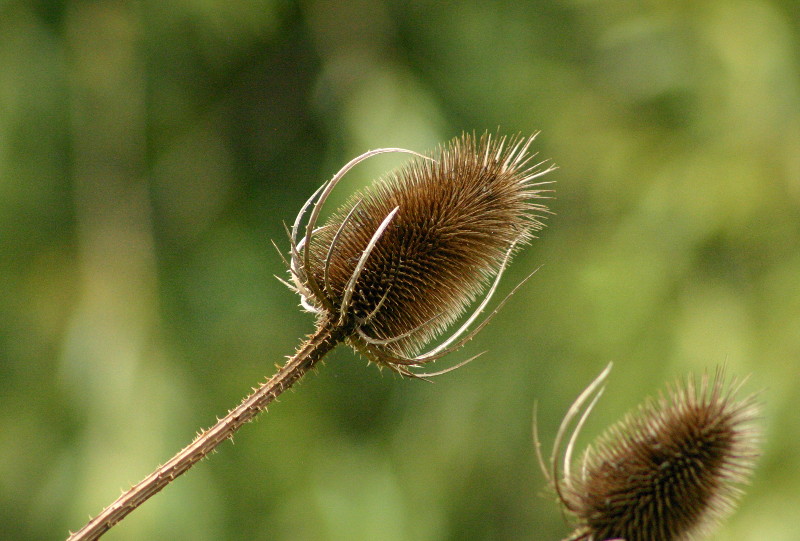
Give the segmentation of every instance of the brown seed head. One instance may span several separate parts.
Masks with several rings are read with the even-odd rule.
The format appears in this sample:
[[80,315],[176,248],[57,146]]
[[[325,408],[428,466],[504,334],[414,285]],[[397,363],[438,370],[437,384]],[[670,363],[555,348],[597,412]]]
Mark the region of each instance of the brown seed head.
[[748,481],[757,455],[757,432],[752,425],[758,410],[754,394],[740,400],[735,396],[742,384],[732,381],[726,386],[721,369],[711,384],[705,375],[698,389],[691,378],[684,384],[678,383],[656,401],[650,400],[609,430],[585,455],[583,475],[578,479],[568,479],[560,492],[564,506],[577,517],[579,525],[571,539],[597,541],[620,539],[628,541],[674,541],[694,539],[707,534],[717,522],[731,511],[741,491],[736,485]]
[[351,343],[361,351],[388,362],[402,361],[459,317],[494,275],[499,273],[515,248],[527,242],[543,225],[537,213],[548,212],[544,205],[533,202],[546,191],[532,181],[550,169],[530,164],[529,148],[534,138],[495,137],[486,133],[478,139],[468,133],[437,149],[431,156],[417,155],[409,164],[385,176],[339,208],[323,226],[307,234],[309,249],[299,240],[293,279],[307,306],[324,318],[352,328]]

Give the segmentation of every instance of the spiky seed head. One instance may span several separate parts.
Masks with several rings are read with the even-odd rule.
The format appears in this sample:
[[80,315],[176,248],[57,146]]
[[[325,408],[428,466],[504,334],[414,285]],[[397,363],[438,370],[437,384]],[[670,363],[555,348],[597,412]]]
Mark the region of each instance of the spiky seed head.
[[586,455],[584,472],[564,494],[564,505],[575,514],[580,524],[573,538],[594,541],[621,539],[628,541],[676,541],[698,539],[732,510],[741,490],[736,486],[749,480],[758,452],[758,433],[753,425],[758,409],[754,394],[740,400],[735,397],[741,385],[734,380],[726,386],[721,369],[711,385],[704,375],[698,388],[691,378],[668,389],[667,396],[660,394],[657,401],[650,400],[609,430]]
[[[482,289],[487,279],[497,271],[507,252],[531,239],[533,232],[542,228],[541,213],[548,211],[544,205],[533,202],[545,192],[533,180],[545,172],[539,164],[531,165],[528,149],[533,138],[481,136],[466,134],[437,149],[428,159],[416,158],[400,169],[388,174],[364,191],[356,194],[334,214],[311,240],[308,272],[320,284],[324,284],[326,265],[328,276],[326,295],[333,306],[338,307],[349,286],[353,293],[345,319],[361,327],[366,334],[380,340],[406,335],[389,346],[393,351],[408,354],[426,342],[457,318]],[[358,262],[379,227],[396,208],[395,214],[373,248],[354,284],[351,280]]]

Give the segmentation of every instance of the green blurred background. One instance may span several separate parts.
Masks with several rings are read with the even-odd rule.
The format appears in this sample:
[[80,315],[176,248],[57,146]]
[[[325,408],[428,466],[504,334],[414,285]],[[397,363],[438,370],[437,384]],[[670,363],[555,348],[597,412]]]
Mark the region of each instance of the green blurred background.
[[[269,375],[313,328],[312,317],[298,310],[298,300],[272,276],[284,272],[269,239],[287,248],[281,221],[290,221],[311,192],[349,159],[368,149],[396,145],[424,152],[464,131],[541,132],[537,149],[560,166],[549,226],[512,264],[503,292],[537,266],[544,266],[485,331],[448,362],[488,349],[483,358],[428,385],[380,371],[341,346],[321,367],[215,454],[140,508],[105,537],[110,540],[558,540],[569,531],[536,466],[531,437],[532,406],[538,400],[544,444],[548,444],[572,398],[610,361],[616,361],[607,392],[590,421],[581,445],[667,382],[725,364],[732,375],[752,374],[745,390],[763,390],[764,456],[740,509],[714,536],[719,540],[796,541],[800,502],[800,13],[794,0],[634,1],[553,0],[528,2],[181,0],[104,1],[3,1],[0,8],[0,540],[61,539],[182,447]],[[336,190],[331,207],[404,158],[387,155],[360,165]]]

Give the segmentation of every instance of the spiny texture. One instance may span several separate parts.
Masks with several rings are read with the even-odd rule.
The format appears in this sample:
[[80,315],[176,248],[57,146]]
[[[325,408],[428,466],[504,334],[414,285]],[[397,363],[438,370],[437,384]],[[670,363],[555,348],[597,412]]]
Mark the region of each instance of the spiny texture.
[[405,338],[393,341],[389,346],[395,352],[408,354],[429,340],[459,316],[480,291],[487,279],[497,272],[504,258],[514,244],[523,245],[542,224],[540,217],[530,211],[546,212],[546,206],[532,202],[543,193],[531,182],[544,171],[529,164],[528,148],[533,138],[495,138],[486,134],[478,140],[467,134],[438,149],[430,159],[415,158],[406,166],[387,175],[362,193],[358,193],[333,215],[311,242],[310,269],[319,284],[323,283],[326,263],[328,267],[328,297],[336,307],[345,293],[360,257],[381,223],[397,207],[397,212],[375,245],[352,289],[352,300],[346,317],[366,334],[379,341],[409,334]]
[[726,391],[719,371],[711,386],[704,375],[699,391],[691,379],[669,391],[669,399],[660,394],[658,401],[650,401],[609,430],[595,449],[587,452],[587,464],[583,479],[565,494],[567,507],[575,513],[581,523],[579,534],[570,538],[595,541],[622,539],[629,541],[672,541],[697,539],[732,509],[740,491],[734,484],[747,481],[757,455],[755,430],[751,424],[757,413],[754,396],[737,401],[735,394],[739,387],[733,381]]

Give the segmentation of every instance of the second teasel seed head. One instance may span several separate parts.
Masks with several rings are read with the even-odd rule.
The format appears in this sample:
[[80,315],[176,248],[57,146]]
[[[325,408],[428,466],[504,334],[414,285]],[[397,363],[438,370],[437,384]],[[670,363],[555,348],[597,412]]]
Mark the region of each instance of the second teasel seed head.
[[[581,476],[571,476],[570,458],[577,434],[602,390],[596,391],[608,373],[607,368],[576,401],[565,418],[553,449],[552,469],[542,465],[562,504],[578,520],[577,528],[568,541],[600,541],[611,540],[642,541],[684,541],[701,539],[725,516],[732,511],[741,492],[740,485],[748,481],[758,454],[758,432],[754,424],[758,414],[758,404],[754,395],[738,398],[741,382],[725,380],[721,369],[713,379],[704,374],[698,386],[692,377],[671,387],[656,400],[649,400],[608,430],[584,455]],[[567,426],[593,393],[594,398],[578,422],[565,451],[563,479],[558,476],[556,455]]]
[[[317,313],[319,322],[346,327],[349,343],[375,361],[412,376],[407,367],[422,365],[461,345],[472,333],[458,340],[463,328],[432,351],[414,356],[417,350],[455,321],[479,295],[489,281],[495,278],[490,295],[515,249],[531,240],[533,233],[543,227],[542,214],[549,212],[540,201],[547,191],[536,180],[552,168],[533,162],[530,147],[534,138],[463,135],[426,156],[399,149],[383,149],[358,156],[311,197],[290,231],[293,246],[290,267],[293,284],[307,309]],[[317,225],[320,209],[332,188],[351,167],[374,154],[391,151],[406,152],[416,155],[407,165],[386,175],[371,186],[352,197],[321,226]],[[307,214],[305,229],[300,225]],[[486,306],[484,301],[474,315]]]

